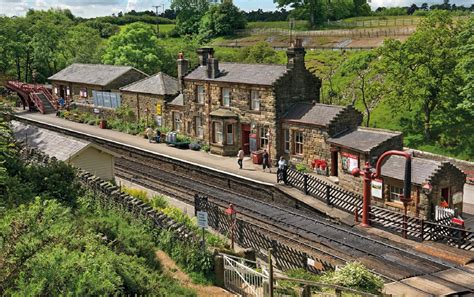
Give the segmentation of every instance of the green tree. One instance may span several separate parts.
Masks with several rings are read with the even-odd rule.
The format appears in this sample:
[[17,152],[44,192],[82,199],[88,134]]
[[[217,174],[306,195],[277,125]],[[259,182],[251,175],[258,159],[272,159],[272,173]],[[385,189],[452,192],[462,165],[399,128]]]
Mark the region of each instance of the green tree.
[[406,107],[421,111],[417,115],[422,116],[424,138],[429,140],[432,136],[433,113],[437,112],[443,105],[449,101],[453,102],[457,100],[456,88],[458,81],[454,71],[457,65],[456,54],[457,50],[456,35],[458,30],[448,12],[436,11],[420,23],[416,32],[403,43],[397,40],[387,40],[381,49],[382,59],[387,75],[387,82],[391,90],[391,101],[398,111],[403,111]]
[[239,51],[238,60],[247,63],[262,63],[273,64],[278,63],[279,58],[277,52],[271,47],[269,43],[265,42],[260,42],[254,45],[246,47]]
[[152,28],[142,23],[134,23],[129,25],[128,25],[118,34],[111,37],[108,42],[102,61],[107,64],[120,65],[126,65],[135,67],[149,74],[152,74],[162,70],[165,59],[172,59],[166,51],[160,46],[157,38]]
[[191,35],[199,33],[199,28],[201,19],[209,8],[209,1],[205,0],[172,0],[171,4],[171,8],[177,12],[176,25],[176,29],[179,35]]
[[326,0],[273,0],[279,7],[290,6],[296,9],[301,9],[303,6],[307,11],[309,16],[310,26],[313,28],[318,25],[323,24],[327,19],[327,4]]
[[213,5],[206,13],[202,18],[200,22],[200,26],[199,30],[201,35],[205,37],[211,37],[229,35],[233,34],[234,30],[241,29],[245,28],[246,22],[245,16],[241,10],[237,7],[229,0],[224,0],[223,4],[217,5]]
[[354,90],[353,94],[355,95],[353,102],[353,105],[359,97],[364,107],[365,113],[365,124],[367,128],[370,125],[371,113],[380,101],[382,97],[383,91],[382,92],[383,87],[380,74],[374,74],[375,71],[380,73],[381,69],[374,68],[374,61],[377,57],[375,53],[371,51],[367,52],[362,52],[348,59],[341,67],[345,72],[355,73],[355,78],[352,83],[352,87]]
[[65,48],[67,59],[67,64],[78,63],[100,63],[102,52],[101,54],[101,50],[102,40],[97,30],[82,24],[73,27],[69,29],[67,33],[67,37],[65,41]]

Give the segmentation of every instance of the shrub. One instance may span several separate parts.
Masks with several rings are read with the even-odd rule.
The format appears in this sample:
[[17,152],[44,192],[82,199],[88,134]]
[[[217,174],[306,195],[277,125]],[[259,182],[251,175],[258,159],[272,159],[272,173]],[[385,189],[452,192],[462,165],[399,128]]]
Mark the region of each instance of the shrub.
[[378,276],[370,272],[365,266],[358,262],[353,262],[344,266],[344,267],[333,272],[330,272],[322,276],[322,281],[328,283],[342,286],[358,290],[375,294],[380,294],[384,284],[383,280]]
[[176,136],[177,142],[190,142],[190,137],[186,135],[178,134],[177,133],[177,138]]
[[211,151],[210,150],[210,146],[206,144],[205,144],[201,146],[201,150],[207,152]]
[[150,200],[152,207],[156,208],[161,210],[162,209],[169,207],[169,204],[165,197],[160,195],[154,195]]
[[305,173],[310,172],[306,165],[302,164],[296,164],[296,166],[295,167],[298,172],[300,172]]

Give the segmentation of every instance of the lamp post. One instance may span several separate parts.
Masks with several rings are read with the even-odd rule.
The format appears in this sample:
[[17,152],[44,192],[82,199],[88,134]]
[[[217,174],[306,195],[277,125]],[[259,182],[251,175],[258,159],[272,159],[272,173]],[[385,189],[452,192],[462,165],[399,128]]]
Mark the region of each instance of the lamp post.
[[356,177],[363,175],[363,207],[362,220],[361,227],[370,227],[370,224],[368,216],[370,211],[371,187],[371,183],[373,179],[380,178],[381,174],[381,170],[382,164],[384,159],[389,156],[394,155],[405,157],[406,161],[405,165],[404,186],[403,196],[400,198],[404,205],[405,210],[404,221],[404,234],[406,238],[406,217],[407,207],[411,200],[411,156],[409,153],[401,151],[392,150],[384,153],[380,156],[376,164],[375,173],[372,173],[370,164],[367,161],[362,173],[360,169],[356,168],[352,171],[352,175]]
[[236,221],[237,212],[235,209],[233,204],[230,204],[228,208],[226,209],[225,213],[230,216],[231,222],[231,243],[231,247],[233,251],[234,249],[234,229]]

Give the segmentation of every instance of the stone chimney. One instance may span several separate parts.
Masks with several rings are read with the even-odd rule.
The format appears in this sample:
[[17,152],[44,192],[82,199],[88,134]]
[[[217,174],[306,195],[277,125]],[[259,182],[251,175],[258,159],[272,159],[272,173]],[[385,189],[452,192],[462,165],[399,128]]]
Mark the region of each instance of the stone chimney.
[[199,60],[199,65],[202,66],[206,66],[208,62],[208,60],[214,53],[214,49],[212,48],[200,48],[195,52],[197,52]]
[[219,74],[219,66],[218,59],[211,57],[208,59],[207,70],[207,77],[213,79],[217,78]]
[[302,40],[297,38],[291,43],[289,48],[287,50],[287,59],[288,57],[287,68],[289,69],[300,68],[305,68],[305,56],[306,52],[302,44]]
[[184,84],[183,80],[185,75],[187,74],[189,67],[189,61],[184,58],[184,54],[183,53],[179,53],[177,62],[178,82],[178,88],[181,93],[183,93],[184,89]]

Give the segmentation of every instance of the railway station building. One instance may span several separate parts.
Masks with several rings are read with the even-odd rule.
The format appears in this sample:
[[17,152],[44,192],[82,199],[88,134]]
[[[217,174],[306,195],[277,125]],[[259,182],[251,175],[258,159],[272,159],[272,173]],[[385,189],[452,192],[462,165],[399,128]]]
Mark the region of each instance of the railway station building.
[[[52,85],[53,96],[57,98],[62,97],[69,101],[73,101],[78,104],[88,105],[93,107],[94,93],[97,94],[96,98],[100,98],[102,102],[96,102],[96,105],[113,108],[120,106],[120,98],[119,89],[134,82],[148,77],[148,75],[130,66],[122,66],[95,64],[81,64],[75,63],[48,78]],[[113,94],[117,96],[106,96]],[[119,102],[111,102],[117,100]]]
[[214,57],[214,48],[202,48],[198,50],[199,62],[198,67],[189,71],[189,62],[181,55],[178,60],[178,85],[183,96],[184,112],[181,120],[185,133],[209,143],[212,153],[228,156],[235,156],[241,147],[247,153],[260,149],[268,149],[271,158],[275,159],[283,153],[284,142],[281,134],[284,115],[296,104],[311,104],[319,102],[320,94],[321,80],[306,69],[304,62],[305,58],[305,51],[300,40],[296,40],[287,51],[288,60],[287,65],[277,65],[230,63],[221,63]]
[[121,104],[126,105],[134,111],[138,119],[144,118],[153,115],[154,119],[158,121],[162,121],[163,111],[168,109],[166,105],[173,101],[178,94],[179,93],[177,79],[161,72],[120,88],[122,99]]

